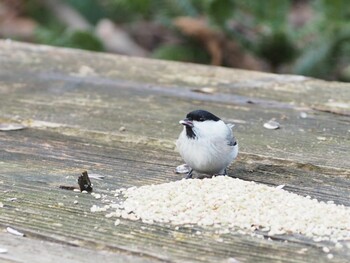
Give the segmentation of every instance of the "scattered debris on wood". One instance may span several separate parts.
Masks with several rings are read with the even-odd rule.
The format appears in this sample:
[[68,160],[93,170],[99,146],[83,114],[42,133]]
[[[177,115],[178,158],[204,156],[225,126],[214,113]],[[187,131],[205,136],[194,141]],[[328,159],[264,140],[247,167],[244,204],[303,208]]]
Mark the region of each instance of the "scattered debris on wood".
[[61,189],[73,191],[76,190],[80,191],[79,190],[78,188],[74,186],[70,186],[60,185],[59,188]]
[[7,227],[6,230],[7,232],[13,235],[25,237],[25,234],[21,232],[20,232],[17,230],[13,228],[9,227]]
[[[79,191],[83,193],[87,193],[92,192],[93,188],[92,189],[92,184],[91,182],[88,174],[87,171],[84,171],[78,178],[78,186],[80,187],[75,186],[71,186],[61,185],[58,187],[61,189],[73,191]],[[103,176],[99,175],[94,175],[94,179],[95,178],[100,180],[104,178]]]
[[208,94],[214,94],[217,90],[216,88],[208,87],[202,87],[204,88],[192,89],[193,92]]
[[185,164],[184,164],[177,166],[175,169],[175,173],[178,174],[185,174],[189,172],[190,170],[190,169],[189,165]]
[[15,123],[1,123],[0,126],[0,131],[10,131],[21,130],[26,128],[27,127],[21,124]]
[[264,123],[263,127],[267,129],[273,130],[278,129],[280,128],[280,124],[276,121],[272,119],[273,120],[267,121],[269,122]]
[[17,198],[15,197],[11,197],[13,198],[7,198],[6,201],[12,202],[17,201]]
[[102,195],[101,197],[101,194],[94,193],[90,194],[96,198],[94,199],[101,199]]
[[4,254],[8,252],[9,251],[5,248],[0,248],[0,254]]
[[305,112],[301,112],[300,114],[300,118],[304,119],[308,117],[308,114]]
[[92,192],[93,188],[89,177],[87,171],[85,171],[79,176],[78,181],[78,182],[81,192],[83,191]]
[[115,220],[114,226],[115,225],[116,226],[120,225],[121,222],[120,219],[119,219]]

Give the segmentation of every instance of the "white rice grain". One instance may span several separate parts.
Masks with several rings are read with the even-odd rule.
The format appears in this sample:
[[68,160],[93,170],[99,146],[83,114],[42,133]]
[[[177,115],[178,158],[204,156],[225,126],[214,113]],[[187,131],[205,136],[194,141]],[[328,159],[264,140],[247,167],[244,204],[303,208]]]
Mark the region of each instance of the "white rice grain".
[[[253,182],[249,182],[225,176],[220,176],[212,178],[184,180],[156,185],[147,185],[138,188],[134,187],[121,191],[125,199],[119,206],[113,206],[115,210],[111,215],[131,220],[141,220],[146,223],[170,223],[176,226],[190,224],[204,227],[217,226],[227,229],[234,229],[238,228],[250,233],[258,229],[265,231],[270,235],[281,235],[291,233],[304,235],[312,239],[321,241],[326,240],[334,242],[350,239],[350,208],[342,205],[337,205],[332,202],[320,202],[309,197],[304,197],[284,190],[280,187],[271,187]],[[95,206],[90,210],[94,212],[105,210]]]

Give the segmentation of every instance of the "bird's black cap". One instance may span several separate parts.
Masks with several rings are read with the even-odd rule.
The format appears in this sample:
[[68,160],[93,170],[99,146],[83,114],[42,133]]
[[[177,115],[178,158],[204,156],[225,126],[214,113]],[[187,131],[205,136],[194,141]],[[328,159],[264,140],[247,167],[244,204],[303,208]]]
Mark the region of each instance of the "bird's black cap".
[[220,120],[220,118],[209,112],[205,110],[196,110],[187,114],[186,119],[190,120],[191,121],[197,121],[202,122],[207,120],[218,121]]

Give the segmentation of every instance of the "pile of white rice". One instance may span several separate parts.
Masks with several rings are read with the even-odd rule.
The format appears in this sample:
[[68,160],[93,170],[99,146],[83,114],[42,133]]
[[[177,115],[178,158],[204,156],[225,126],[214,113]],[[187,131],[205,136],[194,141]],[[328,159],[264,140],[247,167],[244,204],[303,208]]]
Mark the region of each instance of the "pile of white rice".
[[[116,190],[116,195],[122,200],[118,203],[99,207],[94,205],[91,209],[92,212],[103,211],[108,211],[107,217],[118,217],[133,220],[141,220],[146,223],[160,222],[175,225],[197,225],[205,227],[211,226],[228,230],[240,229],[253,233],[257,230],[264,231],[271,236],[285,234],[302,234],[317,241],[328,240],[336,243],[341,240],[350,240],[350,208],[342,205],[336,205],[331,200],[327,203],[285,191],[282,186],[278,187],[270,187],[265,185],[224,176],[219,176],[209,179],[201,179],[184,180],[156,185],[149,185]],[[118,219],[116,224],[120,223]]]

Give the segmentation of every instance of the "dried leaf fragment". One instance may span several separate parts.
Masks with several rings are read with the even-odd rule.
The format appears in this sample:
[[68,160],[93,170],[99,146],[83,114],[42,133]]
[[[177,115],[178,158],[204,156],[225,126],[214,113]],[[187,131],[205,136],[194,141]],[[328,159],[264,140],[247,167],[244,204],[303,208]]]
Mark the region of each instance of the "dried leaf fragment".
[[93,190],[91,182],[89,177],[87,171],[84,171],[80,177],[79,175],[78,182],[81,192],[85,191],[90,192]]
[[[92,189],[92,184],[86,170],[78,178],[78,186],[80,187],[74,186],[60,185],[59,188],[61,189],[79,192],[86,193],[92,192],[93,188]],[[96,174],[92,174],[91,178],[95,178],[96,179],[101,180],[105,177],[104,176]]]

